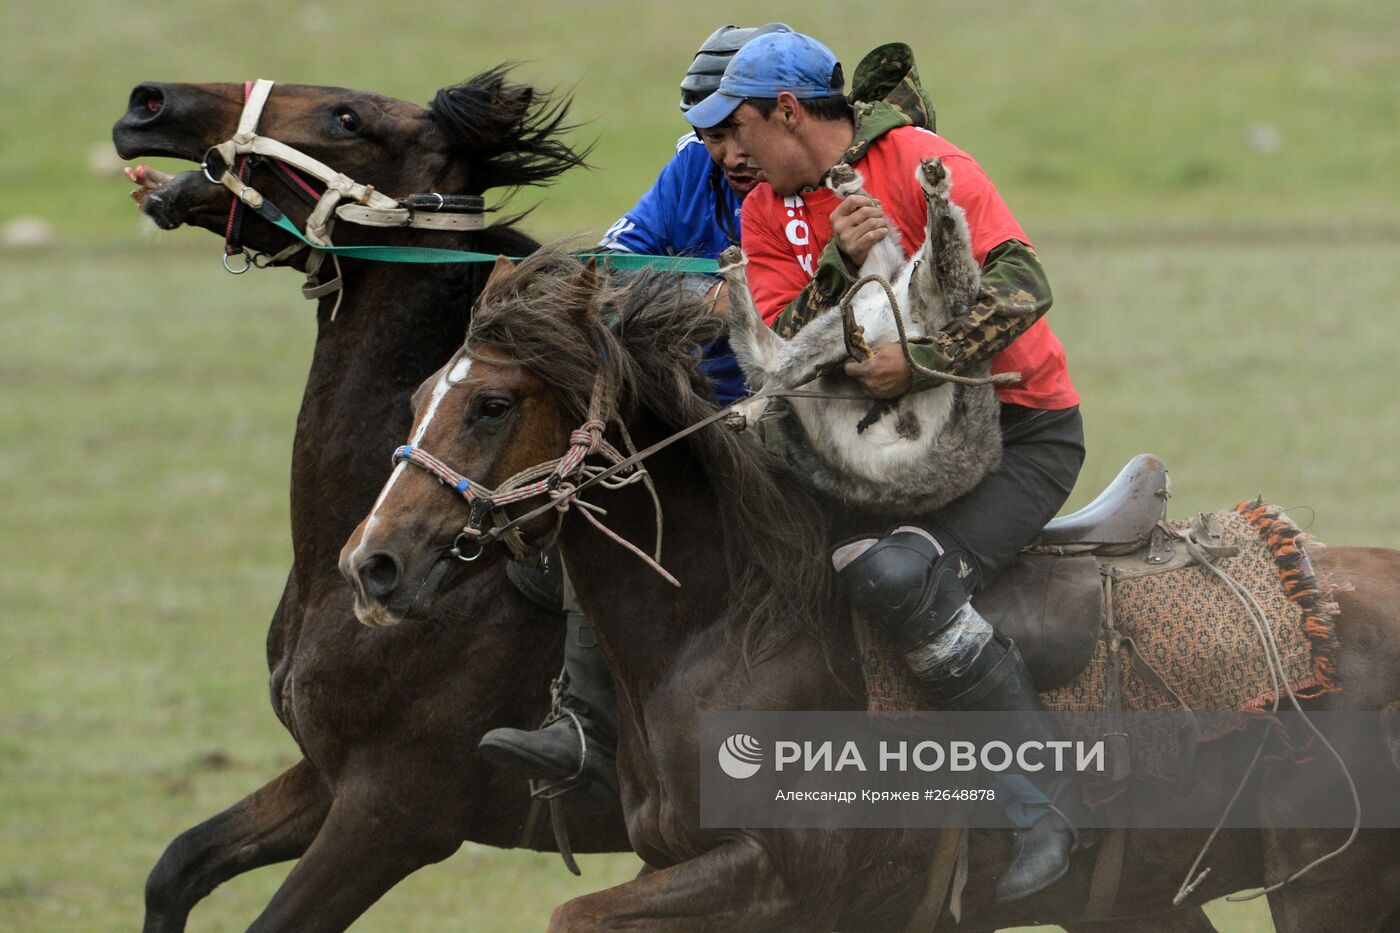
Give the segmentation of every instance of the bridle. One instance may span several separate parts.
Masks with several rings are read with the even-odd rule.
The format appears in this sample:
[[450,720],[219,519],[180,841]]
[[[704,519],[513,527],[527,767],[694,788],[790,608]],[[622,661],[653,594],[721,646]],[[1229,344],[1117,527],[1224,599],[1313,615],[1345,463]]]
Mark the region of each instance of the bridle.
[[[766,389],[723,407],[638,451],[621,421],[615,419],[627,456],[601,437],[607,425],[600,416],[602,376],[595,383],[586,421],[569,435],[569,447],[564,455],[521,470],[494,489],[470,479],[419,445],[407,444],[395,449],[391,463],[407,462],[429,473],[470,505],[469,519],[446,554],[466,563],[479,559],[488,545],[500,541],[518,560],[530,560],[552,547],[565,513],[575,504],[588,522],[633,553],[675,587],[681,584],[660,565],[662,540],[662,507],[650,475],[641,464],[650,456],[708,426],[735,417],[734,407],[761,398],[809,398],[853,400],[865,397],[795,389]],[[594,513],[606,514],[602,508],[578,497],[593,486],[616,489],[641,481],[652,497],[656,516],[656,545],[651,556],[604,526]],[[544,542],[531,548],[520,533],[520,526],[552,510],[559,512],[558,524]],[[522,514],[510,517],[503,507],[542,495],[550,501]],[[609,466],[587,464],[584,459],[595,453],[602,455]],[[489,518],[494,524],[484,527]]]
[[[505,545],[517,560],[533,560],[554,545],[565,514],[573,506],[600,531],[629,550],[674,586],[681,584],[660,565],[662,545],[662,516],[660,498],[641,460],[660,448],[657,444],[638,454],[625,426],[615,418],[627,456],[602,437],[607,425],[602,415],[604,378],[601,371],[595,381],[584,423],[569,434],[568,447],[562,456],[525,468],[492,489],[463,475],[419,445],[405,444],[394,451],[392,464],[409,463],[431,474],[469,504],[469,517],[447,554],[465,563],[480,559],[488,544],[498,541]],[[602,524],[596,513],[607,514],[601,507],[578,498],[579,492],[598,484],[611,491],[639,482],[649,491],[655,509],[656,535],[654,550],[649,555]],[[519,526],[553,509],[559,515],[554,529],[544,542],[532,547],[525,542]],[[523,515],[512,518],[504,511],[506,507],[541,495],[550,501]],[[588,464],[586,458],[598,454],[610,465]],[[693,426],[692,430],[716,420],[711,418]],[[678,439],[689,431],[666,439],[665,444]]]
[[[234,136],[206,150],[200,166],[207,181],[226,187],[234,195],[225,236],[224,267],[234,275],[283,262],[308,249],[303,297],[314,301],[334,293],[338,296],[330,316],[333,321],[343,295],[340,257],[392,263],[450,264],[495,262],[499,254],[421,246],[335,246],[330,238],[336,220],[372,227],[456,231],[484,229],[485,199],[478,195],[447,195],[435,192],[418,193],[395,199],[375,190],[373,185],[361,184],[295,148],[256,131],[274,82],[261,79],[244,84],[244,106]],[[245,181],[252,158],[267,159],[291,191],[312,207],[304,233],[272,201]],[[693,256],[669,256],[625,253],[575,253],[582,260],[594,258],[611,269],[651,269],[683,273],[713,274],[718,270],[716,261]],[[244,207],[251,209],[298,241],[275,254],[256,253],[241,246],[238,239]],[[336,275],[324,283],[317,276],[327,256],[331,258]],[[244,256],[241,268],[230,263],[230,256]]]
[[[483,229],[484,198],[473,195],[448,195],[432,192],[394,199],[335,170],[298,149],[257,132],[260,119],[275,82],[261,79],[244,84],[244,104],[234,136],[207,149],[200,166],[207,180],[225,187],[234,195],[225,236],[224,266],[237,275],[254,266],[262,267],[287,260],[303,250],[311,249],[304,296],[314,300],[341,289],[341,278],[338,255],[331,253],[337,275],[323,284],[316,277],[327,253],[321,249],[335,249],[330,237],[336,220],[372,227],[467,231]],[[290,226],[281,210],[245,180],[250,159],[256,157],[268,159],[293,192],[312,206],[304,234],[292,229],[300,241],[273,255],[254,253],[238,244],[244,205],[282,227]],[[242,254],[246,263],[241,268],[230,264],[230,257]],[[318,192],[311,179],[323,186]]]

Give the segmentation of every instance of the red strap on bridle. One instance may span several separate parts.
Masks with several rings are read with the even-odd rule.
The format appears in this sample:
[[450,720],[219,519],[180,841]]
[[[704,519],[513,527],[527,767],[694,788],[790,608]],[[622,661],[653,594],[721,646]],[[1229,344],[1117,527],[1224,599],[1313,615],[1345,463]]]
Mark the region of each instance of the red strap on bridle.
[[[232,196],[225,236],[225,254],[231,256],[239,252],[241,248],[234,243],[236,232],[239,225],[242,203],[239,197]],[[241,181],[246,181],[245,176],[248,159],[246,155],[241,159],[234,175]],[[249,81],[244,84],[243,102],[246,106],[253,87],[253,82]]]

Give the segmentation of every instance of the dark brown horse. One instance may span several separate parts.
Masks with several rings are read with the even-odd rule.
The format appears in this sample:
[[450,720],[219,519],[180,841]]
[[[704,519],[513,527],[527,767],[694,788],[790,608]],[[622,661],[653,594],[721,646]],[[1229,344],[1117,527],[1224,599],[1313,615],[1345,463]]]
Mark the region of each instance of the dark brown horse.
[[[575,514],[564,518],[559,539],[569,571],[618,684],[622,730],[618,762],[631,844],[652,869],[630,883],[569,902],[555,913],[554,929],[904,930],[923,891],[933,844],[931,831],[707,831],[698,826],[698,710],[861,709],[865,698],[850,627],[827,622],[831,589],[820,546],[827,533],[819,510],[769,456],[715,425],[660,451],[646,462],[664,505],[664,564],[683,584],[678,590]],[[715,332],[704,306],[658,276],[617,288],[557,251],[545,251],[491,283],[475,313],[468,345],[425,386],[414,433],[419,446],[486,488],[563,452],[574,429],[591,415],[627,427],[640,448],[697,421],[712,410],[700,395],[691,348]],[[360,594],[363,616],[387,623],[434,599],[435,571],[468,515],[432,476],[406,465],[346,546],[341,561]],[[1400,695],[1400,552],[1339,548],[1328,552],[1321,569],[1355,588],[1341,594],[1338,666],[1349,688],[1317,704],[1377,710]],[[1380,930],[1400,915],[1400,848],[1394,831],[1372,831],[1344,853],[1270,900],[1280,931]],[[1039,921],[1072,922],[1083,913],[1094,859],[1077,857],[1067,878],[1045,892],[1002,908],[992,904],[992,880],[1010,854],[1002,833],[974,832],[961,929],[990,929]],[[1190,905],[1281,879],[1345,833],[1238,830],[1218,838],[1208,863],[1215,869],[1185,902]],[[1116,915],[1169,914],[1178,883],[1206,835],[1205,831],[1130,831]],[[606,522],[623,538],[646,547],[656,533],[651,498],[635,485],[584,496],[607,508]],[[448,577],[486,573],[501,560],[501,547],[490,544],[476,563],[454,566]],[[367,587],[359,573],[368,561],[393,567],[397,585]],[[553,535],[556,516],[548,511],[520,526],[530,541]],[[1168,929],[1184,929],[1202,920],[1197,913],[1159,921]]]
[[[293,442],[291,512],[294,561],[267,640],[272,706],[306,757],[235,805],[178,836],[169,846],[146,882],[147,930],[181,930],[193,905],[226,879],[272,862],[301,858],[254,926],[258,929],[342,930],[408,873],[452,854],[465,839],[500,846],[552,846],[551,833],[521,839],[529,802],[523,782],[499,777],[472,759],[479,736],[494,726],[533,726],[543,716],[562,649],[561,617],[527,603],[506,580],[501,564],[459,586],[405,628],[374,630],[355,622],[350,592],[335,569],[339,546],[372,504],[390,469],[389,455],[409,430],[412,390],[461,344],[471,306],[488,272],[480,266],[409,266],[345,260],[342,301],[333,321],[334,293],[319,300],[317,340]],[[543,183],[582,160],[564,141],[566,103],[551,103],[497,69],[442,91],[427,109],[378,95],[316,87],[276,85],[261,115],[259,130],[382,192],[477,195],[489,188]],[[243,84],[144,84],[137,87],[113,135],[121,156],[166,155],[195,161],[233,134],[244,105]],[[225,235],[231,194],[194,171],[170,178],[148,173],[140,207],[163,228],[192,224]],[[538,245],[506,221],[469,234],[336,225],[335,242],[435,246],[523,255]],[[310,208],[270,161],[256,160],[245,179],[303,225]],[[621,822],[583,812],[573,822],[581,850],[626,850]],[[241,219],[241,241],[250,249],[273,255],[292,242],[290,236],[251,214]],[[288,262],[303,269],[305,252]]]

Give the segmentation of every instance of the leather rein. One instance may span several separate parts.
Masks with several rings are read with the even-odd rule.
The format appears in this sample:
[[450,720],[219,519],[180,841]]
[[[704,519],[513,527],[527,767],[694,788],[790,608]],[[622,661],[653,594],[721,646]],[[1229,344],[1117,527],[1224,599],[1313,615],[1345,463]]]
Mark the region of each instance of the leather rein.
[[[466,563],[479,559],[488,545],[500,541],[519,560],[531,560],[554,544],[565,513],[575,504],[590,523],[636,555],[672,585],[680,587],[679,581],[661,566],[662,524],[661,503],[642,461],[699,430],[735,415],[734,407],[757,399],[782,397],[863,400],[867,397],[790,389],[766,389],[726,406],[638,451],[620,420],[611,419],[621,434],[627,456],[601,437],[607,425],[602,417],[602,379],[600,374],[593,387],[586,421],[569,435],[569,448],[563,456],[523,469],[494,489],[470,479],[418,445],[403,445],[394,451],[392,463],[407,462],[431,474],[469,505],[469,519],[446,554]],[[656,543],[650,555],[604,526],[595,513],[605,514],[601,507],[578,498],[583,492],[596,486],[614,490],[639,481],[648,489],[656,510]],[[558,524],[544,543],[528,548],[519,530],[520,526],[553,510],[559,512]],[[549,501],[513,518],[503,512],[504,507],[538,496],[546,496]],[[587,457],[597,453],[610,463],[606,467],[584,463]]]

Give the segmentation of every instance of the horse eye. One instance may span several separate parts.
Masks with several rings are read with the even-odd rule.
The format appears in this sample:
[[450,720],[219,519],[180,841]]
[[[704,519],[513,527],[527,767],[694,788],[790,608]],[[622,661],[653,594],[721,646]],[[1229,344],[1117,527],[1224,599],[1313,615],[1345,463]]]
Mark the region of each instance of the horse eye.
[[498,419],[504,416],[510,409],[510,404],[504,400],[492,399],[482,403],[478,411],[479,417],[489,419]]
[[352,133],[357,132],[360,127],[360,121],[356,114],[352,111],[346,108],[342,108],[335,111],[334,115],[336,120],[341,129]]

